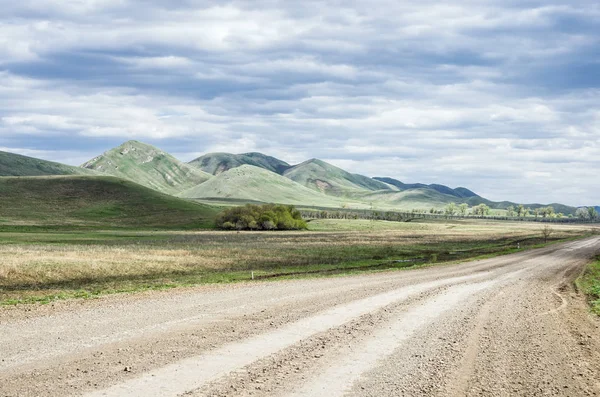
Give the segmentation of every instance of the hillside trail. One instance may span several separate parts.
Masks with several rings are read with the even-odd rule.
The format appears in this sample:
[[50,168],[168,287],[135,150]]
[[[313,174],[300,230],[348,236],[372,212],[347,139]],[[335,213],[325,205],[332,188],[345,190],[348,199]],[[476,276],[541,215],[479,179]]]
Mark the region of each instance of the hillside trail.
[[600,238],[596,237],[490,259],[407,271],[392,271],[353,276],[204,286],[182,290],[112,296],[90,301],[66,301],[43,306],[23,306],[0,309],[0,396],[424,396],[600,396],[600,322],[590,314],[584,298],[573,289],[573,281],[600,250]]

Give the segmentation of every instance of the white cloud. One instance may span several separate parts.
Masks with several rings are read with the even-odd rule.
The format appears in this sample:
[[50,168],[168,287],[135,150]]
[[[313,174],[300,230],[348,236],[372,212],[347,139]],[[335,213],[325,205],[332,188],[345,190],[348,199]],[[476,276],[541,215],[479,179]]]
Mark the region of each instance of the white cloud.
[[600,148],[599,82],[571,65],[586,67],[597,63],[598,43],[594,28],[599,28],[600,9],[590,1],[550,1],[539,7],[501,1],[444,3],[430,1],[411,3],[382,0],[375,6],[367,2],[277,2],[267,1],[218,3],[210,1],[178,2],[148,1],[143,8],[138,3],[124,0],[27,0],[6,5],[0,12],[0,145],[30,149],[59,160],[79,159],[68,147],[43,148],[49,137],[58,137],[61,144],[135,139],[150,140],[189,159],[204,151],[263,151],[294,163],[316,156],[365,174],[393,176],[409,182],[441,183],[466,186],[494,199],[521,201],[564,201],[574,204],[598,203],[598,184],[592,170],[599,168]]

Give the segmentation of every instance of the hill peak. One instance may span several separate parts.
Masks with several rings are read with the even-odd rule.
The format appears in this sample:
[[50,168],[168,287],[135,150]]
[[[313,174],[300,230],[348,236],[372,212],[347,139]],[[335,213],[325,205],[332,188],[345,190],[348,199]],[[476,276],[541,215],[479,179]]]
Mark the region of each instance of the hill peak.
[[257,152],[253,152],[241,154],[222,153],[208,153],[189,162],[189,164],[210,174],[217,175],[233,168],[246,164],[255,166],[281,175],[291,166],[287,163],[274,157]]
[[135,140],[129,140],[114,148],[108,151],[117,151],[125,149],[126,150],[128,149],[136,151],[137,150],[146,150],[150,151],[163,152],[163,151],[156,147],[152,145],[142,142]]
[[176,194],[184,190],[208,180],[212,176],[181,162],[169,154],[151,145],[134,140],[130,140],[83,164],[82,168],[93,169],[111,175],[131,180],[145,186],[165,193]]
[[444,185],[436,184],[431,184],[429,185],[418,183],[407,184],[393,178],[387,177],[374,177],[373,179],[392,185],[403,191],[423,189],[430,189],[443,194],[456,197],[462,199],[477,198],[480,196],[469,189],[463,187],[459,187],[454,189]]
[[309,188],[328,194],[338,196],[344,196],[347,191],[365,189],[369,191],[384,190],[390,190],[389,186],[381,182],[362,175],[350,173],[338,167],[319,159],[313,158],[298,165],[290,168],[284,172],[285,176]]

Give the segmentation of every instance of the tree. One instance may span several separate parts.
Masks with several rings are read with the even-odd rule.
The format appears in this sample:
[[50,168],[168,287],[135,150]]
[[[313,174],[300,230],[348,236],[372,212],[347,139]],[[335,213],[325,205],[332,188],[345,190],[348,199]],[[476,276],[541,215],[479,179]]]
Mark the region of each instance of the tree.
[[536,219],[537,218],[539,217],[541,213],[540,208],[535,208],[533,211],[533,213]]
[[464,203],[461,203],[458,208],[459,214],[462,216],[466,216],[469,208],[468,204]]
[[232,230],[232,229],[243,230],[295,230],[307,228],[306,222],[303,220],[300,212],[292,206],[280,205],[248,205],[241,207],[236,207],[225,210],[217,216],[216,225],[218,228]]
[[578,207],[575,213],[575,216],[580,219],[585,220],[589,219],[589,213],[587,208],[585,207],[580,207],[579,209]]
[[555,212],[554,208],[552,206],[548,206],[548,207],[541,208],[541,211],[540,209],[541,214],[544,218],[549,217],[553,217],[553,216]]
[[547,242],[549,237],[553,233],[553,229],[548,225],[544,225],[544,226],[541,231],[542,233],[542,237],[543,237],[545,242]]
[[451,216],[455,215],[455,214],[457,211],[457,207],[455,203],[453,202],[452,202],[448,204],[445,209],[445,214]]
[[597,219],[598,217],[598,213],[595,207],[588,207],[588,209],[589,219],[593,221]]
[[507,207],[507,216],[510,217],[514,217],[515,215],[515,207],[511,205]]
[[474,207],[473,208],[473,212],[475,215],[484,216],[489,215],[491,210],[490,209],[487,205],[482,203]]
[[519,204],[517,208],[517,213],[519,217],[524,217],[525,215],[525,206],[523,204]]

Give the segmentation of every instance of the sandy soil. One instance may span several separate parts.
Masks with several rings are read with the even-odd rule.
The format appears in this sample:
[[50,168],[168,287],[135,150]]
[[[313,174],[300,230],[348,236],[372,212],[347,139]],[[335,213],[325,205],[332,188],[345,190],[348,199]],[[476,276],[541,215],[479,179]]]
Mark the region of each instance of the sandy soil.
[[98,300],[62,302],[51,305],[11,307],[0,309],[0,396],[177,396],[400,396],[477,396],[550,395],[577,396],[600,395],[600,322],[589,314],[584,299],[573,290],[572,283],[589,259],[600,251],[598,237],[482,261],[404,271],[322,279],[262,282],[103,298]]

